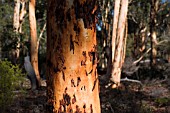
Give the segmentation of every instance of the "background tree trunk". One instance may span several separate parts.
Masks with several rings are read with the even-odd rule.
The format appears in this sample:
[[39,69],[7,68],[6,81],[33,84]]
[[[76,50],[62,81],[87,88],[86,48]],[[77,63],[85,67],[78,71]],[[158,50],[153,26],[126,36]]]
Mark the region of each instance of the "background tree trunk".
[[13,51],[14,55],[13,53],[14,63],[17,63],[18,58],[19,58],[20,51],[19,47],[20,49],[20,38],[18,34],[19,34],[20,22],[19,20],[20,16],[20,0],[14,0],[14,12],[13,23],[13,27],[15,34],[16,32],[17,39],[17,43],[18,43],[14,52]]
[[48,108],[48,112],[53,113],[51,112],[58,113],[78,113],[82,112],[91,113],[100,113],[100,107],[98,83],[98,77],[96,68],[97,64],[96,51],[96,32],[95,25],[96,27],[95,16],[96,6],[97,0],[61,0],[48,0],[47,35],[47,82]]
[[39,44],[37,40],[37,32],[36,25],[35,10],[35,2],[36,4],[35,0],[30,0],[29,5],[29,19],[30,25],[31,41],[31,62],[35,72],[38,84],[37,82],[37,85],[38,87],[41,86],[40,77],[38,66],[38,48]]
[[19,29],[19,20],[20,6],[20,0],[14,0],[14,11],[13,24],[14,31],[18,33]]
[[157,49],[156,51],[157,40],[157,36],[156,27],[157,21],[156,17],[158,9],[159,1],[160,0],[151,0],[151,5],[150,20],[150,39],[151,43],[150,41],[151,48],[150,63],[152,69],[153,65],[156,63]]
[[124,58],[125,53],[124,48],[126,43],[125,42],[126,40],[125,39],[126,35],[127,37],[125,29],[127,15],[128,7],[128,0],[117,0],[115,1],[114,18],[113,26],[112,43],[112,65],[113,67],[112,72],[111,79],[115,84],[119,84],[120,82],[120,78],[122,65]]

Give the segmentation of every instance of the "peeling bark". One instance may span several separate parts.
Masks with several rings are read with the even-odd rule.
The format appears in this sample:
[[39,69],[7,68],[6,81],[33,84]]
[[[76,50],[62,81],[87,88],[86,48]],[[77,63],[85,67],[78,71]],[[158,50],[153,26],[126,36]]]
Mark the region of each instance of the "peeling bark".
[[84,112],[89,113],[100,113],[100,107],[98,85],[98,77],[96,69],[97,64],[96,51],[96,32],[95,28],[96,20],[95,15],[96,8],[96,4],[97,0],[52,0],[48,2],[47,29],[47,82],[48,108],[48,112],[53,113],[80,113]]
[[125,29],[127,15],[128,5],[128,0],[116,0],[115,2],[114,19],[113,26],[112,43],[112,72],[111,79],[115,84],[119,85],[120,81],[121,71],[122,65],[124,58],[125,52],[124,48],[125,50],[126,41],[125,43],[126,39],[126,33],[127,33]]

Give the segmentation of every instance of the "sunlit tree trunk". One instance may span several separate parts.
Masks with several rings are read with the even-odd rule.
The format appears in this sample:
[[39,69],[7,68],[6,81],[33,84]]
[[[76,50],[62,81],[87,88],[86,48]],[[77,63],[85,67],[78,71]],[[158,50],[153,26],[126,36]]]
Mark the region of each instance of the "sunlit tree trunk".
[[19,32],[19,21],[20,7],[20,0],[14,0],[14,11],[13,24],[14,31],[17,33]]
[[139,31],[139,33],[140,37],[139,35],[140,39],[140,44],[139,48],[140,54],[141,56],[143,54],[146,48],[145,46],[146,44],[146,37],[147,35],[146,34],[147,30],[146,32],[147,28],[145,25],[144,27],[142,27]]
[[34,69],[36,75],[37,81],[37,85],[38,87],[41,86],[40,77],[38,66],[38,48],[39,44],[37,38],[37,33],[36,24],[35,9],[36,1],[34,0],[30,0],[29,5],[29,18],[30,26],[31,42],[31,63]]
[[17,50],[13,51],[14,63],[17,63],[18,58],[19,60],[20,52],[20,36],[19,36],[22,32],[22,25],[24,18],[24,17],[26,13],[25,0],[14,0],[14,10],[13,23],[13,27],[15,34],[16,32],[17,40],[17,44],[16,49]]
[[156,62],[156,58],[157,52],[156,48],[157,42],[157,36],[156,27],[157,21],[156,17],[158,9],[159,1],[160,0],[151,0],[151,5],[150,20],[150,37],[151,43],[150,41],[151,48],[151,52],[150,59],[151,69]]
[[20,11],[19,20],[20,23],[19,28],[19,32],[22,33],[22,25],[24,21],[24,18],[27,12],[26,11],[26,0],[21,0],[21,6],[22,6]]
[[53,113],[100,113],[99,91],[97,70],[96,69],[97,64],[96,53],[97,50],[96,45],[96,30],[95,28],[96,24],[95,20],[96,10],[96,6],[97,0],[48,0],[47,31],[47,80],[48,112]]
[[114,18],[113,26],[112,43],[112,65],[113,67],[112,72],[111,79],[115,84],[119,85],[120,81],[121,71],[122,65],[124,58],[125,53],[124,48],[126,43],[125,42],[126,32],[125,30],[126,22],[128,7],[128,0],[115,0]]
[[13,23],[13,27],[15,34],[16,32],[17,39],[17,43],[18,43],[15,51],[11,52],[13,53],[14,63],[16,63],[18,58],[19,58],[20,48],[19,50],[20,44],[20,38],[18,34],[19,34],[19,30],[20,24],[19,20],[20,16],[20,0],[14,0],[14,10]]

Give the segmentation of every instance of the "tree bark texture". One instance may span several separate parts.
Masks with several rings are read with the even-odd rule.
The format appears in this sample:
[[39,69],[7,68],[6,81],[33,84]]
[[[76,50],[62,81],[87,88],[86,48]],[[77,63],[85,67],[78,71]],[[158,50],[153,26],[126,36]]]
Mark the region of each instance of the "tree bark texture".
[[[13,27],[14,31],[16,34],[16,35],[20,34],[19,33],[20,23],[19,19],[20,17],[20,0],[14,0],[14,10],[13,23]],[[18,58],[19,58],[20,48],[19,50],[20,44],[20,38],[21,37],[17,36],[17,38],[18,43],[13,55],[14,61],[14,63],[16,63]]]
[[126,22],[128,7],[128,0],[115,0],[114,18],[113,26],[112,43],[112,67],[113,65],[111,79],[115,84],[119,84],[120,83],[120,79],[122,64],[124,59],[125,47],[126,41],[125,43],[126,39],[125,40],[126,36],[126,29],[125,31]]
[[20,0],[14,0],[14,10],[13,23],[14,31],[18,33],[19,29],[19,20],[20,6]]
[[35,7],[36,1],[34,0],[30,0],[29,5],[29,18],[30,26],[31,42],[31,63],[34,69],[36,76],[37,80],[38,84],[37,82],[37,87],[41,86],[40,77],[38,66],[38,46],[39,46],[37,42],[38,42],[37,39],[37,35],[36,22],[35,11]]
[[157,36],[156,27],[157,21],[156,16],[158,11],[159,1],[160,0],[151,0],[150,3],[151,1],[151,5],[150,20],[150,35],[151,33],[150,37],[151,43],[150,41],[151,48],[151,52],[150,59],[151,63],[150,61],[151,69],[153,66],[156,62],[156,58],[157,52],[156,48],[157,42]]
[[95,15],[96,15],[97,4],[97,0],[48,0],[47,33],[47,86],[48,104],[48,112],[53,113],[100,113],[99,91],[97,70],[96,69],[97,64],[96,51],[97,51],[96,44],[96,31],[95,27],[96,23],[96,19]]

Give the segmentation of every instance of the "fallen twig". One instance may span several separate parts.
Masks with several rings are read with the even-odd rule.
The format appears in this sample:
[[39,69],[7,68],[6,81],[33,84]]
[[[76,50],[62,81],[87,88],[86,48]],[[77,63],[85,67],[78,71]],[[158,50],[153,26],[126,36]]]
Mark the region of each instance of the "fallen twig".
[[140,82],[142,81],[132,79],[128,79],[126,76],[126,78],[120,79],[120,82],[126,81],[129,82],[133,82],[138,83],[142,86],[144,85]]

